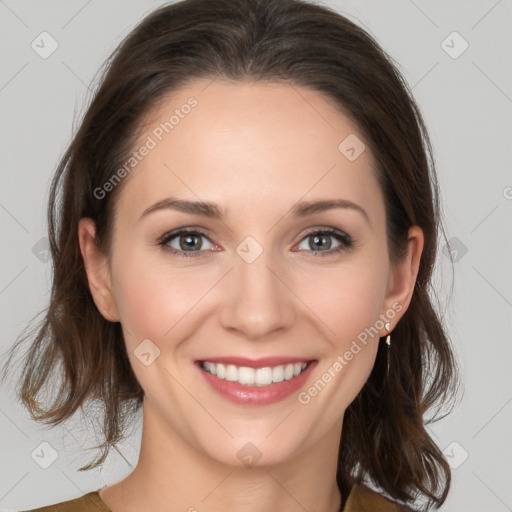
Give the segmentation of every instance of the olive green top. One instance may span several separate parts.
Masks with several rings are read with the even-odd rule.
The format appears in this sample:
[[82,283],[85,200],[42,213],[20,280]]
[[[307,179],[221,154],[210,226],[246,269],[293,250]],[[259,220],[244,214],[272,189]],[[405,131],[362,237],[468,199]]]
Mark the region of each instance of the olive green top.
[[[351,491],[342,512],[400,512],[406,510],[398,504],[388,499],[364,486],[354,486]],[[31,512],[113,512],[100,497],[97,491],[93,491],[78,498],[32,510]]]

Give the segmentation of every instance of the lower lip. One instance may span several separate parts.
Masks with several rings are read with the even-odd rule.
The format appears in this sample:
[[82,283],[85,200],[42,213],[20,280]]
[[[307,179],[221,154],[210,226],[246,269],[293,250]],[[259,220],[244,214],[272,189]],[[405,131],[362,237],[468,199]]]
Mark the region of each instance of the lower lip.
[[224,379],[220,379],[206,371],[198,364],[198,369],[211,387],[219,394],[230,401],[239,404],[257,406],[266,405],[279,402],[300,389],[304,384],[317,362],[311,361],[303,372],[298,376],[291,379],[261,387],[255,386],[243,385],[235,381],[229,381]]

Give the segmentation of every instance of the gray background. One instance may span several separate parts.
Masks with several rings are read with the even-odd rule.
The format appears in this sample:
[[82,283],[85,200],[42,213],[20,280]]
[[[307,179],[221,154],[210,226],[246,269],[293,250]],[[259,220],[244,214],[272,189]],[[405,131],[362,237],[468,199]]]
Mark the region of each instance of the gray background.
[[[448,304],[446,298],[452,281],[447,258],[441,251],[436,277],[449,329],[462,369],[466,392],[455,412],[430,429],[453,466],[453,490],[443,510],[500,512],[512,509],[512,447],[510,437],[512,422],[511,347],[512,269],[511,262],[512,158],[512,69],[509,62],[512,45],[512,4],[511,0],[467,1],[367,1],[326,2],[365,27],[396,61],[411,86],[428,124],[436,156],[450,248],[456,259],[453,298]],[[51,270],[44,247],[46,193],[49,181],[88,100],[91,82],[106,57],[144,14],[161,4],[147,0],[118,1],[110,0],[26,1],[0,0],[0,43],[1,172],[0,209],[1,243],[0,289],[1,351],[5,351],[32,317],[47,304]],[[139,422],[129,439],[112,452],[102,469],[83,473],[75,470],[95,455],[92,416],[74,418],[64,426],[50,430],[30,421],[24,410],[11,399],[12,390],[4,386],[0,402],[0,510],[7,511],[32,508],[76,497],[122,478],[132,470],[137,460],[140,437]],[[30,45],[45,30],[59,43],[56,51],[44,60]],[[51,452],[39,443],[48,441],[59,456],[46,470],[39,466]],[[45,39],[44,49],[51,48],[49,39]],[[466,40],[469,47],[459,56]],[[462,38],[451,35],[456,30]]]

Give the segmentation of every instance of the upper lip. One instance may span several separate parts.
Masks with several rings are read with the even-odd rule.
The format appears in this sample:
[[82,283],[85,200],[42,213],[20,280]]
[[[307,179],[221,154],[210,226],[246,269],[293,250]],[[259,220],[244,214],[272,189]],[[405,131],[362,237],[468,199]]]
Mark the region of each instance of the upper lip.
[[273,356],[271,357],[266,357],[257,359],[253,359],[240,357],[207,357],[198,361],[199,362],[205,362],[218,363],[228,365],[230,364],[239,367],[260,368],[277,366],[298,363],[309,362],[313,359],[297,357],[287,357]]

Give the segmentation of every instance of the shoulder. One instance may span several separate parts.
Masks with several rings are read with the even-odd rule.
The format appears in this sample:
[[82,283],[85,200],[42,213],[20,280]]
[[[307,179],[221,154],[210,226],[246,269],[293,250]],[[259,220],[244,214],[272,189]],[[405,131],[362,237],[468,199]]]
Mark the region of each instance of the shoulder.
[[344,508],[343,507],[343,512],[409,512],[412,510],[402,505],[391,500],[363,485],[356,485],[351,490]]
[[32,510],[22,512],[112,512],[101,499],[96,491],[93,491],[78,498]]

